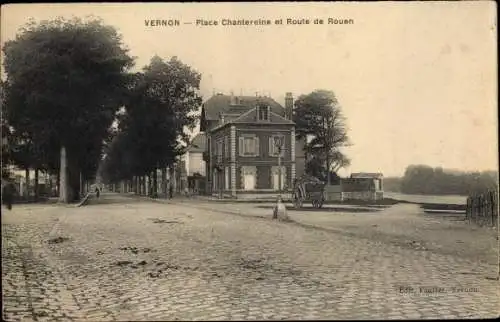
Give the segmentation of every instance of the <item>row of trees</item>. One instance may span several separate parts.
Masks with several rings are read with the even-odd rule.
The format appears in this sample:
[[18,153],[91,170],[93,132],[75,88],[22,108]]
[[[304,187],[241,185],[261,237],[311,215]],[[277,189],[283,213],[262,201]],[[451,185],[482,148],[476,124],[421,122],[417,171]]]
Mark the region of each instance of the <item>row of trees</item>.
[[177,156],[184,153],[184,148],[189,142],[189,138],[183,129],[193,130],[197,121],[195,114],[202,101],[198,93],[201,77],[199,73],[183,63],[175,57],[166,62],[155,55],[148,66],[144,67],[143,72],[135,74],[134,83],[129,93],[129,99],[126,111],[118,117],[118,133],[112,143],[106,150],[106,156],[103,163],[102,172],[103,179],[107,182],[113,183],[137,177],[149,176],[152,187],[152,194],[157,196],[157,169],[162,169],[162,182],[165,182],[166,173],[165,169],[174,163]]
[[317,90],[307,95],[299,96],[295,103],[293,119],[296,124],[296,130],[297,138],[301,139],[311,136],[312,140],[305,145],[305,152],[309,160],[306,165],[306,173],[327,182],[329,184],[335,184],[338,179],[337,171],[342,168],[350,165],[350,159],[343,153],[343,149],[351,144],[347,132],[346,119],[342,112],[342,109],[334,92],[325,90]]
[[[197,109],[201,99],[196,94],[201,76],[175,58],[166,63],[156,56],[142,73],[131,73],[134,61],[115,28],[104,24],[101,20],[92,17],[86,20],[75,18],[70,20],[60,19],[40,22],[30,21],[19,32],[15,39],[5,43],[3,50],[6,78],[2,83],[2,137],[8,139],[8,148],[2,155],[2,165],[12,163],[26,169],[34,169],[60,175],[60,198],[64,203],[79,200],[81,179],[88,181],[94,180],[98,169],[107,168],[110,180],[117,180],[133,174],[144,174],[156,167],[170,163],[180,151],[179,141],[185,139],[184,126],[194,126],[195,118],[188,113]],[[112,123],[119,117],[119,128],[113,130]],[[107,150],[108,156],[104,165],[101,161]],[[117,115],[121,108],[125,113]]]
[[448,195],[467,195],[497,189],[498,185],[497,173],[493,171],[475,172],[467,172],[447,171],[440,167],[433,168],[425,165],[411,165],[407,167],[403,178],[389,178],[384,181],[385,190],[394,191],[411,194]]

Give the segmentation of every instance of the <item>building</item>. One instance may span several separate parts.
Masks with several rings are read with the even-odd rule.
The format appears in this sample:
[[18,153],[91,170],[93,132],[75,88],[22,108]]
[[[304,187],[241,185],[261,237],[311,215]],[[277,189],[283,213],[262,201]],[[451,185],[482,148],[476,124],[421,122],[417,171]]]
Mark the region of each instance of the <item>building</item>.
[[329,201],[340,201],[355,200],[372,201],[383,200],[383,175],[380,173],[352,173],[349,178],[341,178],[339,184],[330,186],[325,188],[325,198]]
[[[286,190],[292,186],[293,180],[297,175],[297,160],[303,160],[303,149],[296,150],[296,146],[304,146],[296,142],[295,133],[295,125],[292,120],[293,106],[293,97],[290,92],[285,95],[285,108],[270,97],[224,95],[220,93],[213,96],[203,104],[199,131],[206,134],[206,147],[203,159],[206,163],[207,184],[206,189],[208,194],[228,195],[234,197],[245,194],[264,193],[273,193]],[[278,164],[278,158],[279,154],[277,146],[279,142],[283,142],[281,154],[281,172]],[[300,175],[304,170],[301,164],[299,171]],[[281,173],[281,188],[278,182]]]
[[362,172],[358,173],[352,173],[350,177],[354,179],[364,179],[370,182],[371,186],[372,186],[374,191],[381,192],[383,191],[383,174],[381,173],[369,173]]
[[200,133],[195,136],[186,150],[186,153],[181,158],[181,163],[184,168],[186,184],[189,190],[193,193],[205,192],[206,172],[206,165],[203,159],[203,153],[206,149],[206,137],[205,133]]

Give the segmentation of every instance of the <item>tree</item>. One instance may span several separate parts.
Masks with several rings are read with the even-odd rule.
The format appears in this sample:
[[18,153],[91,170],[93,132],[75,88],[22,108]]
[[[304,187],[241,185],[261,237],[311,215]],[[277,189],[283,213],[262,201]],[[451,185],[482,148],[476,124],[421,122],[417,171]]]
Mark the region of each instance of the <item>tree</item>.
[[[313,138],[305,147],[306,154],[316,157],[315,162],[319,162],[323,164],[327,173],[333,172],[336,173],[339,169],[350,165],[350,160],[346,155],[342,153],[341,149],[349,145],[349,141],[345,119],[338,101],[335,95],[332,91],[322,90],[317,90],[307,95],[299,96],[295,103],[294,115],[293,115],[296,126],[296,134],[298,139],[303,139],[312,134]],[[325,175],[329,184],[331,184],[331,175]]]
[[[127,81],[126,72],[133,64],[133,59],[127,55],[128,50],[122,46],[121,37],[113,27],[104,25],[100,19],[90,18],[85,21],[78,18],[67,20],[59,18],[55,20],[38,22],[31,21],[21,28],[15,40],[7,41],[3,49],[5,56],[4,65],[7,76],[6,115],[10,125],[21,135],[29,139],[37,151],[47,151],[49,155],[34,155],[35,159],[47,167],[59,166],[61,175],[60,199],[64,202],[70,202],[79,198],[81,171],[87,173],[95,168],[102,149],[102,143],[121,101]],[[60,154],[60,162],[55,161],[53,156]]]
[[336,185],[340,183],[340,178],[336,171],[332,170],[328,173],[323,161],[314,156],[309,160],[308,160],[305,166],[305,171],[307,174],[317,178],[325,182],[329,180],[330,184]]
[[102,170],[109,172],[104,175],[107,179],[115,182],[137,176],[152,175],[153,187],[153,194],[156,194],[157,180],[157,169],[173,165],[178,155],[184,154],[184,146],[188,144],[189,137],[185,129],[191,130],[195,127],[197,119],[193,114],[198,108],[201,103],[201,98],[198,93],[201,78],[200,74],[174,57],[167,62],[156,56],[151,59],[150,64],[144,68],[143,73],[136,73],[126,103],[125,112],[119,119],[119,133],[115,141],[111,144],[109,152],[106,158],[106,165]]
[[487,171],[483,172],[467,172],[446,170],[440,167],[435,168],[425,165],[411,165],[407,167],[404,175],[401,179],[401,192],[409,194],[447,195],[468,195],[475,193],[483,192],[497,189],[498,185],[497,176],[496,172]]

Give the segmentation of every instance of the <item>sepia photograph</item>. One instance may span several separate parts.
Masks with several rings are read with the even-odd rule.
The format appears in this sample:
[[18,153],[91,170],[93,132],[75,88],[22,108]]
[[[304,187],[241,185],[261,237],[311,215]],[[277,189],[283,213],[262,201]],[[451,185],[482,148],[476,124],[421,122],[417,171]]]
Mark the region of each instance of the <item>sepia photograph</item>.
[[500,219],[499,210],[497,4],[492,1],[384,1],[372,2],[57,3],[9,4],[1,6],[1,161],[2,321],[161,321],[494,319],[500,316]]

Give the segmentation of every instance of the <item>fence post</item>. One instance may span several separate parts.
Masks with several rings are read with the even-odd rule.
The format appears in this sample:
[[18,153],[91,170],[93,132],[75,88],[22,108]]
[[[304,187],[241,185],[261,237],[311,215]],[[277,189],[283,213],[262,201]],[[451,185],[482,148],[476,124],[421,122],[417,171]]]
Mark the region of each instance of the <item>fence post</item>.
[[471,208],[471,196],[469,196],[467,197],[466,206],[466,219],[468,219],[470,224]]
[[495,191],[490,191],[489,194],[490,206],[491,216],[492,226],[496,225],[496,221],[495,210],[496,206],[495,199]]

